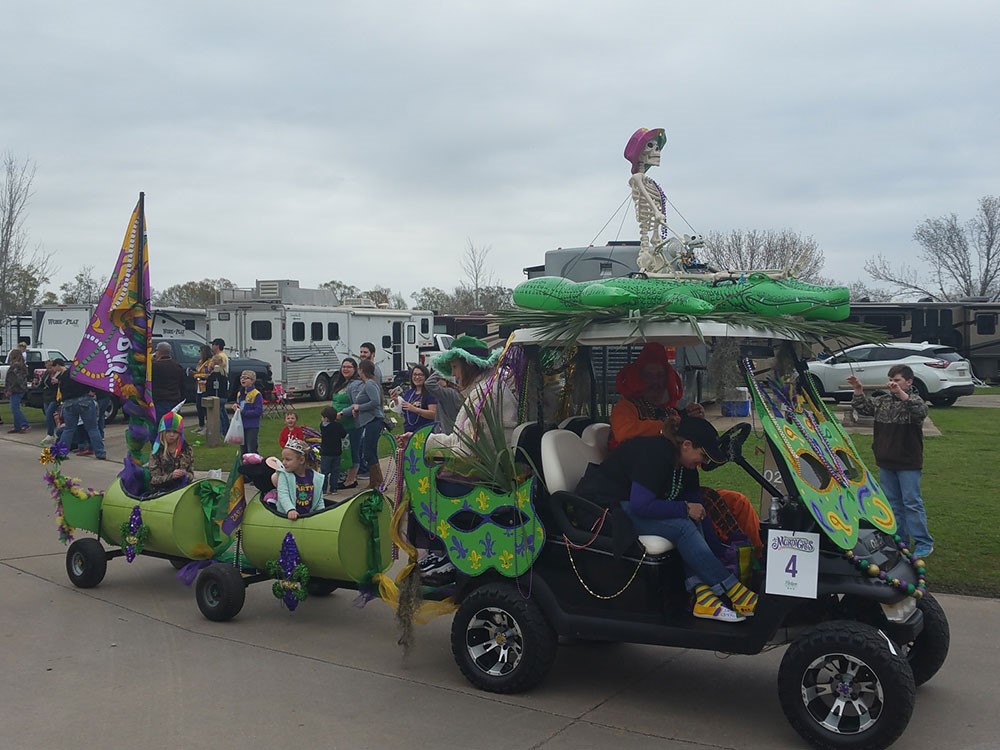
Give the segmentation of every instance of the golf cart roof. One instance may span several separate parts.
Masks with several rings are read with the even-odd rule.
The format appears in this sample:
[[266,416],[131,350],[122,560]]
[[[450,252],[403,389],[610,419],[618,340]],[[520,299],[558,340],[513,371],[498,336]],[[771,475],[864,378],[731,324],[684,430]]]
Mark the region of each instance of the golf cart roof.
[[709,338],[720,337],[755,339],[801,340],[801,336],[791,331],[778,331],[707,320],[696,322],[678,321],[652,322],[625,321],[590,324],[579,333],[574,340],[568,333],[565,338],[553,338],[550,333],[541,328],[522,328],[514,332],[513,343],[522,345],[537,344],[548,346],[560,344],[567,345],[575,343],[586,346],[612,346],[651,341],[673,346],[696,345]]

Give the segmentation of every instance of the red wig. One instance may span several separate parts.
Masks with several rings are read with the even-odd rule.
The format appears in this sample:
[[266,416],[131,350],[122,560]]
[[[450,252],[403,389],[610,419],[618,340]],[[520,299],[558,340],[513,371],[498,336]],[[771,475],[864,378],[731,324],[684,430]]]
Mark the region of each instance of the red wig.
[[646,365],[654,364],[663,366],[667,377],[667,383],[665,399],[661,405],[674,408],[684,393],[681,380],[675,369],[671,366],[665,349],[660,343],[650,342],[644,346],[639,355],[634,361],[621,369],[616,376],[616,388],[619,394],[626,398],[633,399],[642,398],[646,387],[641,371]]

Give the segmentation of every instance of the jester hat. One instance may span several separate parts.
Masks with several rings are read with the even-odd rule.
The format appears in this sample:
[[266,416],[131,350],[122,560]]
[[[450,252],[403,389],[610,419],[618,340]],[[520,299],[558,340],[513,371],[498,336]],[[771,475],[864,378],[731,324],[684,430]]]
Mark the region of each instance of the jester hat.
[[666,350],[660,343],[650,342],[644,346],[639,355],[635,360],[621,369],[616,376],[616,388],[620,395],[629,399],[641,398],[647,386],[642,375],[642,369],[649,364],[661,365],[665,370],[667,378],[667,385],[663,405],[670,407],[674,407],[683,395],[683,388],[681,380],[675,369],[670,364]]
[[168,429],[180,433],[175,455],[180,455],[185,443],[183,428],[183,419],[181,415],[173,411],[168,411],[160,420],[157,436],[153,445],[153,453],[155,454],[160,450],[162,433]]
[[489,369],[495,366],[501,354],[501,349],[491,350],[485,341],[468,335],[462,335],[453,340],[449,349],[445,352],[433,358],[432,363],[433,368],[439,372],[447,372],[452,361],[459,358],[484,370]]

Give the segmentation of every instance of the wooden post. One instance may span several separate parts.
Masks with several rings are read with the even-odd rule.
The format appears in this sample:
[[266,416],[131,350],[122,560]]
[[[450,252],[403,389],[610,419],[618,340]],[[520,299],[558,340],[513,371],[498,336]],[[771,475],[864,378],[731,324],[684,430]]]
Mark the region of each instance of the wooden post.
[[206,442],[209,447],[217,447],[223,444],[223,436],[220,431],[220,402],[219,398],[212,396],[202,396],[202,405],[206,410]]

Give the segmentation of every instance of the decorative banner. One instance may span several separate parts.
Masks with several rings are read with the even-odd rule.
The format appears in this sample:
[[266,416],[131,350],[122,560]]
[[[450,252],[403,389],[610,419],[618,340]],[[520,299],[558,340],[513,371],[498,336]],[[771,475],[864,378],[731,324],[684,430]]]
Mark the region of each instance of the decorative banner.
[[246,508],[245,485],[245,478],[239,471],[241,456],[237,453],[233,466],[230,472],[226,489],[226,495],[228,502],[226,515],[221,524],[222,533],[229,537],[240,526]]

